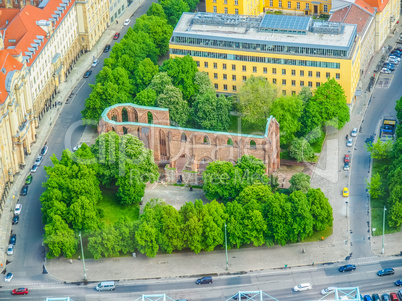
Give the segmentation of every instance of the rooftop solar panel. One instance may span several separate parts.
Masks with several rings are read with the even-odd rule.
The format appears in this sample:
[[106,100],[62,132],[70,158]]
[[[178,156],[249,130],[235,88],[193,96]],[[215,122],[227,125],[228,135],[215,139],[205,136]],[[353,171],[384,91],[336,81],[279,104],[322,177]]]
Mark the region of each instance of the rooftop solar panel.
[[266,14],[260,24],[260,28],[278,30],[292,30],[307,31],[309,27],[311,21],[311,17],[298,16],[280,15],[274,15]]

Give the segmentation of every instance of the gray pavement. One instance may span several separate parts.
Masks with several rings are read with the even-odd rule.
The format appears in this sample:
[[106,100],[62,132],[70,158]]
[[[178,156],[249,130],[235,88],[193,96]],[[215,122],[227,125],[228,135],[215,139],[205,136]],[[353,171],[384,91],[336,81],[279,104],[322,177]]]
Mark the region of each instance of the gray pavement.
[[[196,275],[211,274],[209,275],[258,271],[288,267],[309,266],[322,263],[343,261],[351,250],[350,240],[355,238],[350,235],[350,222],[346,212],[350,210],[341,195],[341,188],[349,185],[350,175],[345,173],[341,170],[341,161],[343,153],[347,151],[344,141],[344,137],[354,126],[359,128],[368,105],[371,93],[364,92],[375,67],[383,53],[377,53],[372,61],[372,65],[361,80],[363,92],[351,109],[351,122],[344,127],[340,132],[329,133],[326,140],[322,154],[312,176],[311,187],[320,187],[330,200],[334,213],[334,233],[324,241],[270,247],[232,249],[228,251],[229,270],[225,269],[225,250],[217,250],[213,252],[202,252],[198,255],[191,252],[183,252],[167,255],[158,255],[154,258],[149,258],[138,253],[135,258],[131,256],[96,260],[86,260],[88,281],[187,277]],[[83,267],[81,261],[75,260],[71,263],[66,259],[59,258],[47,262],[47,270],[54,277],[63,281],[81,281],[83,277]],[[81,57],[79,62],[70,75],[68,80],[61,88],[61,92],[58,96],[63,103],[91,62],[94,51]],[[38,131],[38,141],[32,149],[34,156],[28,159],[33,161],[35,155],[46,140],[48,127],[52,125],[52,119],[58,115],[59,108],[50,111],[44,118]],[[184,190],[180,187],[166,187],[159,184],[148,188],[145,198],[161,197],[171,195],[181,195]],[[386,236],[386,250],[385,255],[399,254],[399,244],[402,234],[398,233]],[[112,25],[100,40],[99,45],[107,44],[116,30]],[[28,171],[17,178],[15,188],[18,192]],[[378,244],[379,236],[371,239],[374,254],[378,254]],[[11,226],[11,211],[6,222],[1,219],[1,228],[4,232],[3,225]],[[398,27],[398,32],[387,40],[386,45],[393,43],[400,31]],[[193,198],[202,198],[202,192],[194,190]],[[14,207],[14,203],[10,199],[7,203],[9,210]],[[191,196],[187,194],[180,200],[176,198],[177,204]],[[125,20],[131,13],[126,12],[120,19]],[[375,256],[370,252],[367,256]],[[306,253],[301,253],[304,248]]]

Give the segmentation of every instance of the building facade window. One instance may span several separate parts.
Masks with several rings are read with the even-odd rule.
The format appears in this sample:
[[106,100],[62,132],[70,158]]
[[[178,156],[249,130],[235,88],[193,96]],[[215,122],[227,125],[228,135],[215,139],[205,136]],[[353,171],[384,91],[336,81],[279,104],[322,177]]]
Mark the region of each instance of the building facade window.
[[225,63],[224,62],[222,66],[223,70],[226,70],[227,68],[227,64]]
[[196,61],[197,67],[200,67],[200,61]]
[[300,70],[300,75],[301,77],[304,76],[304,70]]
[[228,8],[226,6],[224,9],[224,13],[227,14],[228,14]]
[[312,87],[313,85],[311,81],[308,82],[308,87]]
[[256,73],[257,71],[257,67],[255,66],[253,66],[253,73]]
[[300,81],[300,87],[304,87],[304,81]]
[[296,81],[294,80],[292,80],[291,83],[292,86],[296,86]]
[[286,79],[282,79],[282,85],[286,85]]
[[217,63],[214,62],[213,64],[213,68],[216,69],[217,69]]
[[312,71],[308,71],[308,77],[312,77]]
[[296,70],[291,70],[291,75],[294,76],[296,75]]
[[291,9],[291,1],[288,1],[287,5],[288,9]]
[[297,2],[297,10],[300,10],[300,2]]
[[306,3],[306,5],[305,9],[308,10],[309,10],[309,3]]
[[242,79],[244,81],[248,80],[247,79],[247,76],[243,76]]
[[269,5],[271,7],[273,7],[273,0],[270,0]]
[[232,71],[235,71],[236,69],[236,65],[234,64],[232,64]]
[[324,13],[328,13],[328,5],[325,4],[323,7]]
[[267,71],[267,67],[263,67],[263,73],[265,73],[266,75]]
[[216,13],[217,13],[217,7],[215,6],[213,6],[213,12]]
[[276,78],[273,78],[272,80],[273,84],[276,84],[277,82]]
[[214,87],[217,91],[218,89],[218,84],[216,83],[215,82]]
[[237,9],[235,9],[235,14],[238,15],[239,14],[239,10]]
[[223,74],[223,80],[227,80],[227,74]]
[[316,82],[316,86],[317,88],[320,87],[320,82]]
[[330,72],[326,72],[326,78],[330,78]]
[[340,73],[336,73],[336,79],[340,79]]
[[234,4],[235,2],[235,5],[238,5],[238,0],[235,0]]
[[218,79],[218,73],[214,73],[214,79]]
[[320,78],[320,72],[317,71],[316,74],[316,78]]
[[236,92],[237,91],[237,87],[238,86],[234,85],[232,87],[233,92]]
[[286,69],[282,69],[282,75],[286,75]]
[[272,68],[272,74],[276,74],[276,68]]
[[232,81],[236,81],[236,75],[232,75]]
[[247,71],[246,65],[243,65],[242,68],[243,73],[244,72]]
[[225,84],[224,83],[223,88],[226,92],[227,90],[227,85]]
[[278,3],[278,5],[281,9],[282,5],[282,0],[279,0]]

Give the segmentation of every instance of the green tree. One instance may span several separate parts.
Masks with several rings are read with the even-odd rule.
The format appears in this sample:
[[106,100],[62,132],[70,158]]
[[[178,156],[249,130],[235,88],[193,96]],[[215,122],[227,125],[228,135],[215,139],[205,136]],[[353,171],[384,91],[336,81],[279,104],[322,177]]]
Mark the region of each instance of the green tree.
[[[153,15],[149,16],[147,11],[147,15],[144,15],[137,19],[133,29],[136,32],[143,32],[147,33],[155,45],[159,56],[162,56],[166,54],[169,48],[169,41],[173,32],[173,28],[167,22],[166,16],[162,17]],[[159,9],[162,9],[162,13],[164,14],[162,7],[157,3],[153,3],[148,11],[152,9],[155,13],[159,13]]]
[[382,188],[381,189],[382,184],[381,177],[379,173],[375,173],[377,174],[372,175],[371,180],[369,183],[366,178],[366,186],[368,190],[371,197],[374,198],[378,198],[384,195],[384,192]]
[[155,91],[157,96],[160,94],[162,94],[167,86],[172,86],[172,78],[165,72],[160,72],[154,76],[148,88]]
[[319,107],[319,113],[323,122],[327,125],[332,125],[337,129],[341,129],[350,119],[349,106],[348,108],[345,93],[341,85],[333,78],[329,79],[319,87],[316,90],[313,97],[309,103],[312,103]]
[[134,100],[134,103],[139,105],[148,106],[156,106],[157,95],[155,91],[151,89],[147,88],[148,89],[143,90],[137,94]]
[[310,88],[305,86],[305,87],[302,88],[298,95],[299,99],[302,101],[303,105],[307,104],[309,102],[313,95]]
[[63,254],[67,258],[72,258],[76,251],[77,247],[77,241],[73,230],[70,229],[65,221],[61,217],[57,215],[53,215],[51,222],[47,223],[44,228],[45,228],[44,242],[47,246],[49,250],[46,257],[51,258],[58,257]]
[[314,158],[314,152],[309,142],[303,137],[299,138],[296,138],[292,140],[289,150],[289,153],[291,157],[296,159],[299,162],[308,161],[313,158]]
[[227,231],[228,243],[229,247],[233,247],[240,248],[244,244],[246,239],[245,237],[246,235],[244,221],[246,212],[245,214],[244,206],[240,205],[237,201],[233,201],[226,204],[226,213],[228,217],[227,222]]
[[192,107],[192,115],[194,119],[196,127],[203,129],[217,131],[225,131],[229,128],[230,122],[230,118],[231,102],[224,96],[216,97],[215,91],[209,91],[202,94],[198,94],[196,97]]
[[389,222],[390,227],[400,227],[402,223],[402,203],[398,202],[395,202],[390,209]]
[[[193,58],[189,55],[182,57],[177,57],[169,59],[164,61],[160,71],[165,71],[171,77],[173,81],[173,85],[181,90],[183,94],[184,100],[189,100],[195,95],[196,91],[196,87],[194,84],[195,75],[198,71],[197,65]],[[165,0],[168,1],[178,1],[176,0]]]
[[290,185],[291,183],[289,190],[291,191],[289,192],[300,191],[306,194],[310,188],[310,176],[306,174],[302,173],[297,173],[293,175],[289,181]]
[[271,188],[271,191],[274,193],[278,191],[279,187],[278,176],[276,176],[272,174],[269,177],[269,184]]
[[302,116],[300,117],[301,123],[301,127],[298,136],[304,136],[310,143],[314,143],[320,138],[322,134],[323,122],[322,117],[320,113],[320,108],[316,102],[310,100],[305,104]]
[[144,60],[140,62],[136,70],[135,71],[135,78],[136,82],[135,89],[136,93],[138,93],[146,89],[151,82],[155,74],[156,75],[159,71],[159,67],[152,62],[149,58],[145,58]]
[[188,4],[189,8],[189,11],[195,11],[196,8],[198,3],[199,3],[199,0],[183,0]]
[[273,103],[277,96],[277,90],[275,85],[271,85],[266,78],[261,76],[257,77],[251,76],[241,87],[237,95],[239,102],[239,109],[243,116],[244,122],[259,128],[265,128],[266,122],[270,115],[270,110]]
[[119,256],[119,252],[121,251],[120,242],[121,238],[116,230],[113,225],[103,225],[100,230],[96,231],[92,236],[88,238],[88,249],[96,260],[103,257],[114,257]]
[[311,209],[310,210],[311,214],[313,218],[313,229],[316,231],[320,231],[324,230],[329,226],[333,226],[333,211],[331,206],[328,200],[325,196],[321,189],[317,189],[309,188],[307,195],[307,199],[310,204]]
[[182,223],[179,212],[172,206],[169,205],[162,208],[161,217],[161,232],[160,239],[159,243],[161,250],[169,254],[176,250],[181,250],[184,246],[183,236],[182,229]]
[[215,90],[213,84],[210,79],[207,73],[205,72],[196,72],[194,78],[194,84],[196,87],[197,92],[196,93],[197,95],[206,93],[211,92],[215,92]]
[[384,142],[380,140],[379,140],[375,143],[366,143],[366,148],[367,150],[370,154],[373,159],[378,159],[380,160],[388,158],[391,154],[392,149],[393,145],[392,141],[390,140]]
[[396,101],[396,105],[395,109],[396,111],[396,115],[399,121],[402,121],[402,96],[400,99]]
[[69,208],[69,213],[67,217],[67,221],[72,224],[73,229],[86,230],[96,229],[98,225],[98,219],[96,207],[96,204],[85,196],[80,196],[74,200]]
[[195,204],[191,202],[187,202],[184,206],[181,207],[180,211],[180,215],[183,222],[183,229],[182,227],[183,235],[183,239],[186,245],[193,251],[197,254],[202,250],[203,246],[203,228],[200,209],[202,209],[202,200],[196,200]]
[[189,12],[190,10],[189,6],[185,1],[181,0],[161,0],[159,1],[166,15],[168,22],[171,26],[175,27],[179,20],[182,15],[183,12]]
[[295,137],[295,133],[297,133],[300,129],[301,124],[299,120],[302,114],[303,110],[303,103],[298,97],[292,96],[282,96],[275,100],[272,105],[270,112],[276,119],[280,125],[280,140],[281,144],[285,145],[291,142]]
[[158,238],[158,232],[156,228],[152,225],[147,222],[141,222],[141,223],[136,233],[135,237],[136,241],[138,250],[142,253],[149,257],[155,257],[159,249],[159,246],[157,242]]
[[155,16],[159,17],[163,19],[166,19],[166,15],[164,11],[162,6],[158,3],[154,3],[156,2],[152,3],[148,10],[146,14],[149,16]]
[[261,212],[262,208],[262,204],[263,206],[268,200],[272,194],[270,187],[266,185],[257,184],[253,184],[244,188],[243,190],[236,199],[236,200],[240,204],[244,206],[251,202],[251,201],[255,201],[258,205],[259,204],[258,208]]
[[119,248],[123,253],[134,252],[135,250],[135,224],[138,224],[138,221],[133,222],[135,221],[130,220],[127,216],[123,216],[113,225],[119,239],[118,244]]
[[[256,176],[256,179],[261,181],[259,182],[268,183],[261,180],[261,176],[265,175],[266,167],[263,161],[251,155],[243,155],[242,157],[238,159],[236,163],[236,167],[242,170],[244,174],[248,174],[250,176]],[[254,181],[250,182],[254,184]]]
[[203,238],[202,244],[205,251],[213,251],[216,246],[224,244],[224,226],[227,216],[225,213],[223,204],[220,204],[215,200],[210,203],[206,204],[202,209]]
[[301,191],[294,191],[289,195],[288,200],[291,205],[291,214],[292,225],[290,229],[289,236],[291,242],[296,242],[305,239],[313,234],[313,225],[314,223],[312,215],[310,211],[311,208],[306,196],[306,194]]
[[189,116],[189,107],[187,101],[183,100],[182,93],[179,89],[171,85],[164,88],[163,93],[159,95],[156,102],[157,102],[158,107],[167,108],[169,109],[169,113],[170,119],[173,124],[178,126],[185,127],[187,124]]
[[260,246],[264,244],[265,240],[264,236],[267,229],[267,226],[262,215],[261,211],[255,209],[251,210],[246,210],[245,219],[244,218],[245,233],[246,243],[253,243],[256,247]]

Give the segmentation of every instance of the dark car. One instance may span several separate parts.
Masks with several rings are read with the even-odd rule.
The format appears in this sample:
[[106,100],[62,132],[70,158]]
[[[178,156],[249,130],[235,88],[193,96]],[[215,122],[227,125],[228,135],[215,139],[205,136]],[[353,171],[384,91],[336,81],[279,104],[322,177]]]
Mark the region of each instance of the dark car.
[[398,280],[395,282],[396,287],[397,286],[401,286],[402,284],[402,279]]
[[14,289],[11,293],[13,295],[24,295],[28,294],[28,288],[16,288],[18,289]]
[[384,269],[377,272],[377,275],[380,276],[393,275],[394,273],[394,269],[392,268],[386,268],[388,269]]
[[88,72],[87,70],[83,77],[86,78],[87,78],[92,74],[92,70],[88,70]]
[[111,47],[110,43],[109,45],[108,43],[104,48],[103,52],[105,53],[109,52],[109,51]]
[[356,266],[351,264],[349,264],[347,265],[342,266],[339,268],[339,272],[345,272],[352,271],[356,270]]
[[18,224],[19,220],[19,215],[17,215],[13,217],[12,222],[13,225]]
[[115,40],[117,40],[119,38],[120,34],[121,33],[116,33],[113,38]]
[[400,52],[396,52],[394,51],[390,53],[390,56],[395,56],[400,58],[401,57],[401,53]]
[[372,300],[371,296],[367,295],[365,295],[362,300],[365,301],[372,301]]
[[395,66],[393,64],[385,63],[383,66],[383,68],[386,68],[392,71],[396,70],[395,69]]
[[373,294],[372,297],[373,301],[380,301],[380,298],[378,294]]
[[27,195],[29,185],[28,187],[28,185],[24,185],[21,190],[20,195],[23,196]]
[[199,285],[202,284],[212,284],[213,282],[212,278],[211,276],[208,276],[204,277],[197,279],[195,283]]
[[12,234],[14,235],[11,235],[9,240],[9,244],[15,245],[16,243],[16,234]]
[[32,175],[28,175],[25,182],[25,185],[30,185],[32,183],[33,177]]
[[384,294],[381,296],[381,300],[384,301],[390,301],[390,298],[388,294]]
[[46,146],[43,146],[43,147],[40,154],[42,156],[46,155],[46,154],[48,150],[48,146],[44,145]]

